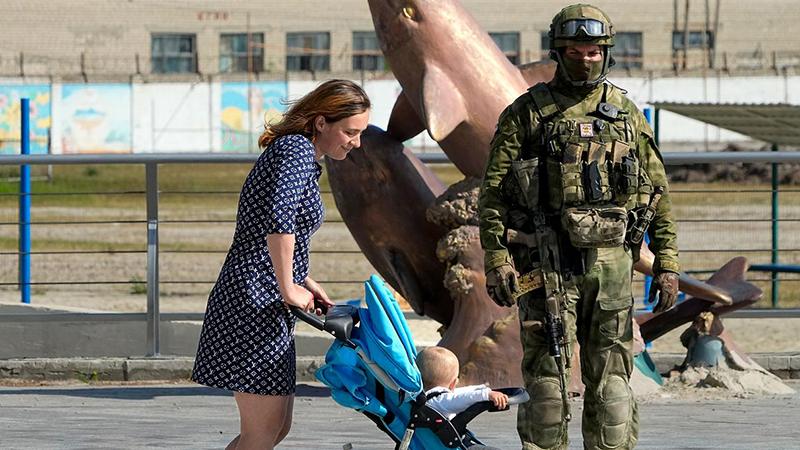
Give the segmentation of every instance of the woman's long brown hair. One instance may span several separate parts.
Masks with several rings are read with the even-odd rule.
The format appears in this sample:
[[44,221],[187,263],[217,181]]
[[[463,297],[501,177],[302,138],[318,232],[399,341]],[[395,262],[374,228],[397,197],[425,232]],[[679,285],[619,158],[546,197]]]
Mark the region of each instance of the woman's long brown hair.
[[278,137],[290,134],[302,134],[310,138],[314,136],[314,119],[321,115],[329,122],[334,122],[353,115],[362,113],[371,107],[369,99],[363,89],[352,81],[346,80],[334,79],[325,82],[298,100],[291,102],[289,108],[280,121],[274,124],[266,124],[265,129],[258,141],[260,148],[265,149],[272,141]]

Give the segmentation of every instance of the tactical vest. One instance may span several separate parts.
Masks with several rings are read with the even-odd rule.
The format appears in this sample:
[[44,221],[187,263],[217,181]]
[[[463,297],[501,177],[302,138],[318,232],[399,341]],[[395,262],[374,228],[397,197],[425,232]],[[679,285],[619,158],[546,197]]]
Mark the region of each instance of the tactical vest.
[[[578,248],[618,247],[624,242],[628,220],[628,212],[637,204],[637,194],[651,190],[649,180],[641,165],[636,153],[638,132],[631,123],[632,119],[618,95],[608,96],[608,85],[603,86],[604,91],[600,103],[584,115],[585,108],[575,107],[564,110],[556,101],[547,85],[541,82],[528,90],[540,123],[523,152],[528,155],[512,163],[512,170],[523,194],[523,201],[530,210],[542,209],[559,217],[561,227],[569,236],[571,243]],[[547,195],[539,196],[540,190]]]

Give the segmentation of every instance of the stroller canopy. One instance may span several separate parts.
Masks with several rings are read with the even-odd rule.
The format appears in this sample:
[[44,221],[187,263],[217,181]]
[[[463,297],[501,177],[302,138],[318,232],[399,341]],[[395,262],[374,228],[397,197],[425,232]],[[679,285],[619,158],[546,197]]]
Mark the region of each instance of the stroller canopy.
[[359,326],[353,329],[350,340],[357,346],[353,349],[336,340],[326,354],[326,362],[316,373],[316,377],[331,388],[331,396],[341,405],[361,411],[367,411],[384,418],[389,412],[383,400],[377,398],[375,382],[404,397],[415,398],[422,390],[422,380],[415,362],[417,352],[408,326],[396,300],[379,276],[373,275],[365,284],[365,307],[359,308]]

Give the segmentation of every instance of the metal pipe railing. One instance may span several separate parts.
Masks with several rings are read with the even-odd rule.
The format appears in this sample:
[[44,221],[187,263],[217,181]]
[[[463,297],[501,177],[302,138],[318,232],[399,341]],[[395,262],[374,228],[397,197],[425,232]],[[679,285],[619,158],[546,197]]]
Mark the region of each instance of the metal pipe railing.
[[[156,153],[146,154],[117,154],[43,155],[0,155],[0,165],[15,165],[28,164],[32,165],[89,164],[144,164],[149,163],[164,164],[187,163],[251,163],[256,161],[260,154],[255,153],[232,153],[228,154],[206,153]],[[736,163],[800,163],[800,152],[766,152],[754,151],[732,152],[663,152],[664,165],[711,164]],[[424,163],[450,163],[445,153],[423,153],[416,156]]]
[[[778,221],[779,213],[779,208],[778,191],[779,187],[778,178],[778,164],[774,162],[771,165],[771,184],[772,188],[771,197],[771,213],[772,217],[771,232],[771,264],[777,265],[779,257],[778,253],[779,239],[779,225]],[[773,271],[771,279],[771,301],[773,309],[778,307],[778,290],[779,288],[778,273]],[[777,152],[779,147],[773,143],[771,151]]]

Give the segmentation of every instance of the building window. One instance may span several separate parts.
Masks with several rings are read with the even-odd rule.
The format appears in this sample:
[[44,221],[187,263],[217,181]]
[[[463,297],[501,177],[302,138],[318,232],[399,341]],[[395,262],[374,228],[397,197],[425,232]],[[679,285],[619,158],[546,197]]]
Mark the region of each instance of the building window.
[[[704,33],[703,31],[688,31],[688,41],[686,47],[687,49],[698,48],[714,48],[714,37],[713,32],[709,31],[705,33],[706,40],[705,45],[703,41]],[[673,50],[680,50],[684,49],[684,39],[685,35],[683,31],[673,31],[672,36],[672,46]]]
[[519,33],[513,32],[504,32],[502,33],[489,33],[491,37],[499,48],[506,56],[512,64],[519,65],[519,56],[520,52],[519,43],[520,42]]
[[236,34],[220,34],[220,46],[219,69],[221,73],[232,72],[261,72],[263,69],[263,53],[264,33],[249,33],[250,40],[248,45],[248,33],[238,33]]
[[353,50],[352,62],[353,70],[358,71],[381,71],[386,70],[385,60],[380,48],[379,42],[374,31],[367,32],[353,32],[352,40],[353,40],[352,46]]
[[196,38],[196,34],[153,34],[151,37],[151,58],[152,72],[157,73],[188,73],[197,72],[197,59]]
[[611,48],[611,53],[614,57],[616,61],[616,67],[624,69],[642,69],[642,57],[643,53],[642,42],[642,32],[618,32],[615,36],[615,46]]
[[287,50],[286,69],[290,71],[330,71],[330,33],[324,32],[312,32],[310,33],[287,33]]

